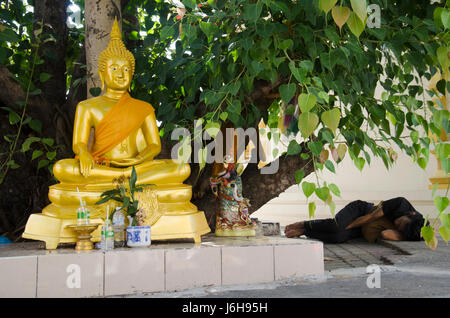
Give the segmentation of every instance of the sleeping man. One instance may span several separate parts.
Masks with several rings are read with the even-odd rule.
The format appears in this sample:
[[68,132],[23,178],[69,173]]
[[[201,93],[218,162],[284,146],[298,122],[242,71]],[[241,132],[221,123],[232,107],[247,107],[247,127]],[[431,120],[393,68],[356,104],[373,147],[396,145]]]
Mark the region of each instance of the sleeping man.
[[405,241],[417,241],[421,240],[421,230],[425,221],[422,215],[411,205],[409,201],[402,197],[398,197],[386,201],[382,201],[376,206],[372,203],[359,200],[350,203],[337,213],[334,219],[325,219],[299,222],[286,226],[285,231],[285,235],[289,238],[298,237],[304,235],[309,238],[317,239],[326,243],[342,243],[355,238],[363,236],[368,242],[374,242],[379,238],[387,240]]

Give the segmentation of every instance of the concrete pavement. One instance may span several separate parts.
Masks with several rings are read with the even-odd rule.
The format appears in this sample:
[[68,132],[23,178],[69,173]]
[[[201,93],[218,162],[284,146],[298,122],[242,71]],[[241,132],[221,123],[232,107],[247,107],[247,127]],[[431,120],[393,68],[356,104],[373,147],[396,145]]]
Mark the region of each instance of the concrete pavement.
[[[372,245],[362,240],[355,240],[342,244],[328,244],[324,245],[325,267],[325,275],[285,280],[265,284],[251,285],[242,285],[199,288],[180,292],[137,295],[131,297],[198,298],[289,298],[356,297],[371,298],[390,297],[450,297],[450,247],[440,238],[436,251],[431,250],[422,242],[402,242],[382,241]],[[367,265],[376,264],[380,270],[377,283],[376,272],[367,273]]]

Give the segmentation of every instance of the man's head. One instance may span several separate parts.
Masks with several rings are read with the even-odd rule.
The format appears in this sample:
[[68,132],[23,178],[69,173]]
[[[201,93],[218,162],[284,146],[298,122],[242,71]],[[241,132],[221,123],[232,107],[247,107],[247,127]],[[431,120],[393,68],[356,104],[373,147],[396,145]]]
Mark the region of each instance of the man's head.
[[397,230],[402,233],[406,240],[411,241],[417,241],[421,240],[421,229],[423,226],[425,221],[423,217],[420,213],[415,212],[411,212],[407,215],[405,215],[394,220],[394,224]]

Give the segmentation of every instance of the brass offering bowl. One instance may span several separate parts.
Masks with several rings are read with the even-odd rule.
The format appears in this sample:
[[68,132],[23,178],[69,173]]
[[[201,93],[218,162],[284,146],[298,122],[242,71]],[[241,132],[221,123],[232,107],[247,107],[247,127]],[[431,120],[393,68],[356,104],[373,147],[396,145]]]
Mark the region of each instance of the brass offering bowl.
[[91,223],[93,224],[79,225],[68,225],[67,227],[75,232],[77,236],[77,241],[76,245],[75,250],[92,250],[93,248],[93,243],[91,240],[92,236],[91,233],[96,230],[99,225],[102,225],[98,223]]

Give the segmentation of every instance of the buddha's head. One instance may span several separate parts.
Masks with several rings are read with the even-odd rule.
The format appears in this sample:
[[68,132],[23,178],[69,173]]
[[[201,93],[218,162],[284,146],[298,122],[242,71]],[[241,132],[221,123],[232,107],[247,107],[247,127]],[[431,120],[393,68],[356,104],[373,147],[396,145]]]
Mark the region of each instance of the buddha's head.
[[101,53],[98,60],[98,72],[100,77],[102,88],[103,89],[105,84],[108,89],[121,90],[125,91],[129,89],[134,72],[135,66],[135,59],[131,52],[127,50],[122,40],[120,29],[118,25],[117,18],[114,22],[111,32],[111,39],[107,48],[103,51]]

